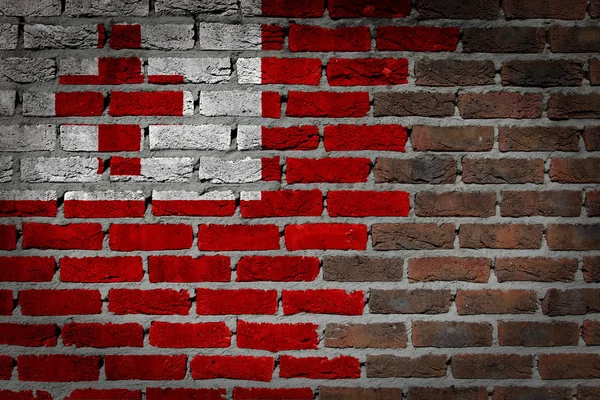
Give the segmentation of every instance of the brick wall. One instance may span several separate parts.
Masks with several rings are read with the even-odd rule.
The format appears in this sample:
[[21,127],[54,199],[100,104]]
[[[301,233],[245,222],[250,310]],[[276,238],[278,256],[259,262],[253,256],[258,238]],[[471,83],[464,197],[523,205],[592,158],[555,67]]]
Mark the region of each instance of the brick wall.
[[229,399],[504,400],[515,399],[592,400],[600,397],[600,290],[600,90],[600,1],[591,0],[419,0],[203,0],[0,0],[0,399]]

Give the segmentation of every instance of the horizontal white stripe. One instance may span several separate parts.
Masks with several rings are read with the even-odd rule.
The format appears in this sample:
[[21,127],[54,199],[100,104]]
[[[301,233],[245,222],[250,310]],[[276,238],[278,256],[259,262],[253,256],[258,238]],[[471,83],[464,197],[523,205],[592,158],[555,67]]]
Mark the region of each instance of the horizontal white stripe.
[[213,183],[246,183],[260,181],[262,177],[262,159],[253,159],[248,157],[244,159],[233,161],[228,161],[213,157],[200,157],[199,176],[200,180],[208,180]]
[[260,201],[262,197],[261,193],[263,193],[260,191],[242,191],[240,194],[240,200],[245,201]]
[[60,139],[62,148],[66,151],[98,151],[98,125],[60,125]]
[[202,193],[198,192],[180,191],[152,191],[152,200],[163,201],[204,201],[208,200],[213,201],[217,200],[220,201],[225,200],[230,201],[234,201],[235,199],[233,192],[229,190],[225,191],[211,191]]
[[142,191],[119,191],[107,190],[109,191],[97,192],[87,192],[81,191],[65,192],[65,201],[73,200],[84,201],[99,201],[122,200],[127,200],[144,201],[144,195]]
[[231,128],[226,125],[149,125],[150,150],[167,149],[206,150],[229,150],[231,139]]
[[261,58],[239,58],[236,63],[236,67],[238,79],[239,84],[262,84],[262,75]]
[[238,125],[237,136],[237,146],[238,150],[257,150],[261,149],[262,145],[262,126]]
[[38,191],[34,190],[30,191],[28,190],[24,191],[14,190],[9,190],[5,191],[0,191],[0,200],[28,200],[49,201],[56,200],[57,196],[56,191]]

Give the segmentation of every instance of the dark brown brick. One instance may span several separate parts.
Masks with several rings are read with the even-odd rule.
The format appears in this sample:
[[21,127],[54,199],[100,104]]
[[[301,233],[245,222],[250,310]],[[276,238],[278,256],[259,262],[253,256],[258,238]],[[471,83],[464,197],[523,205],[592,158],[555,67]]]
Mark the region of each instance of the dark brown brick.
[[591,118],[600,118],[600,94],[577,94],[551,93],[549,101],[547,111],[548,118],[557,120],[573,118],[574,119]]
[[541,354],[539,358],[539,371],[542,379],[552,380],[555,379],[589,379],[600,378],[600,354]]
[[399,258],[379,258],[363,256],[326,256],[323,261],[323,279],[327,281],[352,282],[401,281],[403,272],[403,260]]
[[577,389],[577,400],[596,400],[600,399],[600,387],[580,386]]
[[520,183],[544,183],[544,159],[514,159],[464,158],[463,163],[462,178],[464,183],[487,184]]
[[538,224],[462,224],[459,229],[459,239],[461,248],[469,248],[480,249],[484,248],[501,249],[539,249],[541,245],[543,226]]
[[374,174],[377,183],[389,183],[432,184],[455,183],[457,171],[456,162],[451,156],[426,156],[412,159],[384,158],[377,158],[374,167]]
[[600,282],[600,257],[596,256],[591,256],[587,257],[584,257],[583,261],[583,265],[582,269],[585,282]]
[[415,63],[415,75],[417,85],[430,86],[462,86],[491,85],[495,83],[495,67],[492,61],[462,60],[451,60],[445,59],[441,60],[429,59],[417,60]]
[[546,237],[549,247],[554,250],[591,250],[600,249],[600,224],[577,225],[569,224],[549,224],[546,233]]
[[600,289],[568,289],[564,290],[556,289],[548,289],[547,293],[543,300],[542,307],[543,313],[551,316],[574,315],[584,315],[590,313],[596,313],[600,312]]
[[535,291],[531,290],[521,290],[517,289],[511,290],[504,290],[483,289],[481,290],[458,290],[455,301],[459,315],[496,314],[527,314],[534,313],[537,309],[537,299]]
[[404,290],[390,290],[372,289],[370,294],[369,307],[371,313],[376,314],[439,314],[448,312],[451,304],[451,295],[450,290],[434,290],[426,289]]
[[324,337],[325,346],[336,348],[405,348],[407,345],[407,334],[405,325],[402,323],[382,323],[360,324],[345,324],[334,323],[327,324]]
[[600,158],[586,158],[580,159],[570,158],[566,159],[560,158],[552,158],[550,168],[549,174],[552,181],[563,183],[600,183]]
[[600,346],[600,321],[585,320],[583,324],[582,337],[587,346]]
[[413,258],[408,261],[408,277],[410,282],[449,281],[463,281],[481,283],[487,283],[489,278],[491,263],[491,258],[445,257],[429,257],[425,258]]
[[442,151],[446,152],[461,151],[488,151],[492,149],[494,141],[494,131],[493,127],[476,126],[449,126],[445,127],[435,126],[414,126],[411,135],[411,142],[414,151]]
[[412,342],[415,347],[457,348],[472,347],[487,347],[491,346],[493,329],[491,324],[485,323],[451,322],[433,321],[413,321],[412,328]]
[[450,116],[454,115],[455,107],[454,103],[455,97],[454,93],[409,92],[380,92],[374,94],[374,116],[378,117],[385,116],[416,116],[439,117]]
[[600,151],[600,126],[589,126],[585,127],[583,135],[585,146],[587,151]]
[[499,127],[499,149],[504,152],[509,151],[573,151],[575,152],[579,150],[579,144],[580,130],[576,128],[564,127]]
[[497,258],[495,262],[495,273],[499,282],[516,281],[557,282],[566,282],[573,281],[578,265],[577,259],[570,259],[564,258],[560,259],[556,259],[544,257],[513,257],[509,258]]
[[463,51],[467,53],[474,52],[507,53],[537,53],[542,52],[545,46],[545,40],[546,32],[544,28],[522,27],[499,27],[495,28],[463,28]]
[[461,354],[452,356],[451,367],[452,375],[458,379],[526,379],[532,377],[533,356],[510,354]]
[[401,388],[368,388],[346,387],[329,387],[319,386],[319,399],[322,400],[402,400],[402,392]]
[[499,12],[499,0],[473,0],[469,1],[459,0],[417,0],[415,6],[421,18],[428,19],[446,18],[451,19],[496,19]]
[[587,5],[587,0],[575,0],[567,5],[560,0],[505,0],[503,6],[507,19],[550,19],[579,20],[584,19]]
[[589,59],[589,64],[588,79],[590,80],[590,84],[593,85],[600,85],[600,59],[591,59],[590,61]]
[[492,400],[572,400],[572,389],[567,387],[519,387],[513,386],[511,387],[495,387],[494,390]]
[[492,192],[446,192],[442,193],[426,192],[418,192],[415,197],[415,213],[417,216],[444,217],[487,217],[495,215],[496,211],[496,193]]
[[407,394],[407,400],[488,400],[488,394],[485,387],[449,387],[445,388],[429,387],[409,387]]
[[579,328],[577,322],[532,322],[510,321],[499,321],[498,327],[499,345],[504,346],[539,347],[564,346],[576,346],[579,338]]
[[586,193],[585,202],[584,204],[587,210],[588,216],[600,216],[600,191],[592,191]]
[[373,224],[372,229],[372,245],[375,250],[406,250],[429,249],[450,249],[454,247],[455,229],[453,224],[447,223],[439,225],[434,223],[407,223],[403,224]]
[[586,52],[595,53],[600,52],[600,27],[593,26],[587,27],[578,27],[552,26],[550,29],[550,45],[552,52],[559,53],[573,53]]
[[577,191],[502,191],[501,215],[509,217],[538,216],[553,216],[574,217],[581,215],[581,203],[582,199],[581,192]]
[[512,118],[516,119],[535,118],[539,118],[542,113],[542,95],[530,93],[523,94],[508,92],[491,92],[487,93],[460,93],[458,101],[458,106],[461,116],[466,119],[477,118],[485,119],[496,118]]
[[530,86],[537,87],[572,86],[581,86],[583,77],[582,63],[573,61],[563,60],[512,60],[504,63],[501,70],[501,77],[503,86]]
[[391,355],[368,355],[366,363],[367,378],[408,378],[412,377],[425,378],[442,377],[446,375],[446,366],[447,356],[443,355],[434,355],[429,354],[418,357],[402,357]]
[[[589,7],[588,11],[591,18],[600,18],[600,0],[590,0],[589,3]],[[598,395],[598,398],[600,398],[600,395]]]

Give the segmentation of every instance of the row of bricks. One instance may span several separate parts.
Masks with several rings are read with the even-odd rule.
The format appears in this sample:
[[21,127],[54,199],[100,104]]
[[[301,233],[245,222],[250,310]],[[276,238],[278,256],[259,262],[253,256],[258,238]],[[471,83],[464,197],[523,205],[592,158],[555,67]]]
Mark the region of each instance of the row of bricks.
[[[374,223],[371,227],[372,246],[376,250],[454,249],[456,235],[461,249],[540,249],[544,235],[550,249],[559,251],[572,250],[591,250],[600,249],[600,224],[548,224],[547,229],[541,224],[485,224],[463,223],[457,228],[454,223]],[[193,227],[185,224],[111,224],[108,230],[109,248],[115,251],[151,251],[191,249],[194,241]],[[283,230],[286,249],[290,251],[307,250],[367,250],[369,227],[363,224],[335,223],[287,224]],[[198,250],[217,251],[281,250],[280,227],[274,224],[232,225],[203,224],[198,227],[197,244]],[[24,222],[22,226],[22,249],[102,250],[105,233],[101,223],[88,223],[57,225],[42,223]],[[15,249],[17,241],[17,231],[15,225],[1,225],[3,248]]]
[[[325,151],[393,151],[404,152],[409,139],[412,151],[457,152],[463,151],[474,152],[492,151],[496,142],[494,126],[436,126],[414,125],[410,128],[393,124],[363,125],[326,125],[322,130],[316,126],[308,125],[285,127],[273,127],[239,124],[236,128],[236,150],[291,150],[306,151],[318,149],[322,137]],[[59,132],[61,149],[71,152],[111,152],[138,151],[142,149],[146,129],[150,150],[231,150],[232,128],[228,125],[149,125],[147,129],[131,124],[74,125],[60,125]],[[586,151],[600,151],[600,126],[572,127],[512,126],[498,126],[498,148],[500,152],[518,151],[523,152],[548,152],[552,151],[579,152],[582,137]],[[0,152],[53,151],[57,141],[57,125],[0,125]]]
[[[305,282],[317,279],[322,268],[322,281],[353,282],[399,282],[403,280],[404,260],[400,258],[385,258],[365,256],[325,256],[321,262],[318,257],[308,256],[247,256],[240,257],[235,266],[235,282]],[[498,282],[574,282],[580,266],[577,258],[517,257],[477,258],[444,256],[409,258],[407,262],[407,275],[409,283],[453,281],[480,283],[489,283],[492,270]],[[147,277],[150,283],[230,282],[232,278],[232,265],[230,257],[220,255],[199,257],[163,255],[147,257]],[[62,282],[95,283],[140,282],[145,278],[142,256],[106,257],[96,256],[78,258],[60,257],[58,280]],[[50,282],[54,280],[57,270],[55,257],[23,256],[2,256],[0,260],[0,282]],[[585,282],[600,282],[600,256],[585,256],[582,262],[581,273]]]
[[[542,93],[491,92],[484,93],[460,92],[428,92],[408,91],[404,92],[377,92],[373,94],[373,113],[374,117],[397,116],[449,117],[456,115],[456,107],[462,119],[492,119],[496,118],[527,119],[541,118],[545,109],[546,115],[550,120],[600,118],[600,93],[574,93],[552,92],[546,102]],[[195,114],[194,95],[191,91],[153,91],[133,92],[111,91],[106,98],[103,92],[37,92],[25,91],[22,97],[24,116],[93,117],[103,116],[108,101],[108,115],[115,117],[128,116],[191,116]],[[367,92],[305,92],[292,90],[287,92],[285,100],[285,116],[296,118],[359,118],[368,116],[371,110],[371,95]],[[250,91],[233,90],[229,91],[200,91],[198,114],[204,116],[237,116],[244,117],[281,118],[283,102],[282,94],[272,91]],[[2,91],[9,112],[14,106],[15,92]]]
[[[320,85],[323,68],[329,86],[369,86],[406,84],[410,75],[408,60],[404,58],[330,58],[325,67],[319,58],[266,58],[238,58],[236,62],[237,80],[239,84]],[[576,60],[508,60],[503,62],[500,71],[501,84],[505,86],[537,86],[542,87],[565,86],[581,86],[585,74],[591,85],[600,85],[600,59],[590,59],[588,73],[584,73],[584,63]],[[60,60],[58,69],[59,83],[74,85],[104,85],[141,84],[146,80],[141,59],[136,57],[120,58],[66,58]],[[203,58],[149,57],[147,63],[148,83],[155,84],[204,83],[213,84],[230,82],[232,71],[230,58]],[[425,86],[468,86],[496,84],[496,67],[492,60],[452,60],[420,59],[415,62],[414,70],[415,84]],[[0,59],[0,81],[26,83],[52,81],[57,77],[56,64],[54,58],[32,58],[13,57]]]
[[[225,322],[176,323],[153,321],[147,330],[139,323],[108,324],[71,322],[59,328],[56,324],[34,324],[0,323],[0,345],[31,347],[57,347],[59,336],[64,347],[90,348],[144,347],[145,335],[150,346],[160,348],[230,348],[235,336],[235,347],[274,352],[297,350],[318,350],[320,342],[326,348],[408,348],[407,324],[403,322],[358,324],[354,323],[327,323],[324,331],[315,323],[256,323],[237,319],[235,335]],[[581,326],[578,322],[538,322],[504,321],[497,322],[497,342],[499,346],[534,347],[577,346],[581,337],[587,346],[600,346],[600,321],[585,320]],[[412,346],[416,348],[447,348],[492,347],[494,339],[494,326],[487,322],[454,322],[413,320],[411,326]]]
[[[252,16],[298,18],[320,18],[327,14],[331,19],[368,17],[383,18],[401,18],[411,15],[411,0],[387,0],[383,1],[363,0],[333,0],[326,3],[324,0],[294,1],[283,2],[275,0],[244,0],[237,2],[233,0],[213,1],[205,1],[200,4],[180,0],[174,1],[159,0],[152,2],[145,0],[128,1],[124,0],[115,0],[108,3],[98,0],[83,2],[75,0],[67,0],[64,4],[64,14],[71,17],[84,16],[148,16],[152,10],[157,14],[177,15],[208,14],[234,15],[241,11],[242,16]],[[527,1],[509,0],[502,2],[497,0],[471,4],[455,0],[420,0],[413,5],[419,19],[483,19],[492,20],[501,17],[508,19],[549,19],[582,20],[588,15],[592,18],[600,18],[600,3],[596,0],[590,1],[589,8],[587,0],[576,0],[566,7],[559,1],[531,0]],[[19,17],[42,16],[60,16],[61,12],[61,0],[43,0],[35,4],[23,3],[15,3],[5,0],[0,3],[0,15]]]
[[[192,306],[198,315],[276,315],[279,308],[278,290],[254,289],[219,289],[195,288],[195,297],[191,300],[189,290],[163,289],[113,289],[108,290],[107,311],[113,315],[189,315]],[[453,296],[450,289],[399,289],[395,290],[369,289],[368,314],[448,314],[454,304],[459,315],[512,314],[534,314],[539,310],[540,302],[535,290],[517,289],[487,289],[473,290],[461,289]],[[100,290],[84,289],[23,289],[18,292],[19,313],[24,316],[52,316],[97,315],[103,313],[103,300]],[[283,315],[308,314],[328,314],[352,316],[365,315],[365,292],[361,290],[347,292],[343,289],[283,290],[281,294],[281,306]],[[541,311],[548,316],[582,315],[598,313],[600,309],[600,288],[582,288],[578,289],[548,289],[541,303]],[[12,315],[15,303],[12,290],[0,290],[0,315]]]
[[[600,216],[600,191],[587,191],[582,202],[582,191],[522,190],[502,190],[498,201],[496,192],[485,191],[469,192],[437,192],[419,191],[414,195],[413,204],[414,214],[419,217],[477,217],[482,218],[495,216],[497,205],[501,206],[499,215],[505,217],[543,216],[548,217],[580,217],[582,205],[586,209],[588,217]],[[239,210],[242,218],[257,218],[307,216],[323,216],[324,202],[330,217],[408,216],[410,211],[410,193],[402,191],[376,191],[330,190],[324,194],[318,189],[308,190],[242,191],[239,195]],[[233,191],[209,191],[204,193],[180,191],[154,191],[147,198],[142,191],[66,192],[59,203],[63,205],[63,210],[65,218],[141,218],[145,216],[147,206],[151,204],[151,214],[155,216],[234,216],[237,206]],[[56,191],[0,191],[0,217],[55,217],[58,210]]]
[[[449,184],[457,182],[457,160],[450,156],[428,156],[408,159],[377,157],[373,165],[371,158],[355,158],[343,157],[316,159],[306,158],[285,158],[286,169],[285,182],[292,184],[321,183],[364,183],[370,181],[370,174],[372,170],[376,183],[427,184]],[[109,168],[111,181],[134,182],[190,182],[196,162],[193,157],[179,157],[128,158],[113,156],[108,162],[98,158],[74,157],[49,157],[21,158],[20,163],[20,181],[33,183],[48,182],[102,182],[104,171]],[[462,171],[462,182],[468,184],[519,184],[528,183],[543,184],[545,180],[545,160],[540,158],[527,159],[523,158],[465,158],[461,159]],[[271,182],[283,180],[280,156],[270,158],[247,158],[230,161],[214,157],[199,157],[199,180],[217,184],[228,183]],[[552,182],[567,184],[600,182],[600,158],[566,158],[552,157],[550,161],[549,176]],[[11,182],[13,164],[11,156],[0,156],[0,182]]]
[[[197,45],[200,50],[283,50],[286,31],[288,36],[289,50],[293,52],[361,52],[371,50],[371,30],[368,26],[328,28],[316,26],[292,24],[287,28],[275,25],[247,24],[241,25],[200,22],[195,37],[195,25],[191,23],[171,24],[112,24],[109,42],[111,49],[138,49],[189,50]],[[375,29],[375,51],[410,51],[425,52],[456,51],[461,40],[463,52],[537,53],[545,49],[547,38],[551,51],[557,53],[594,53],[600,50],[600,28],[594,26],[574,27],[552,26],[548,28],[524,27],[462,28],[454,27],[407,26],[380,26]],[[107,34],[104,24],[66,25],[25,24],[24,29],[24,49],[58,48],[104,48]],[[5,50],[16,49],[18,41],[18,24],[0,24],[1,48]]]

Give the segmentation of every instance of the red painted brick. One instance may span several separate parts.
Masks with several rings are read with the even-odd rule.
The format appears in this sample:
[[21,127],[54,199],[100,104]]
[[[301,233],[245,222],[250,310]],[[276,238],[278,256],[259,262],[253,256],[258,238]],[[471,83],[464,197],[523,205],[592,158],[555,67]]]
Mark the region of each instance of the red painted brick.
[[364,86],[393,85],[404,84],[408,83],[408,59],[379,58],[350,59],[342,58],[331,58],[327,65],[327,78],[330,86]]
[[376,49],[380,51],[423,51],[428,52],[451,51],[456,50],[459,38],[459,29],[451,27],[440,28],[436,27],[386,26],[377,27],[376,45]]
[[185,377],[187,366],[187,357],[184,355],[106,355],[104,358],[106,377],[108,381],[119,380],[156,380],[160,381],[167,380],[181,380]]
[[114,117],[123,116],[182,116],[184,112],[184,91],[129,92],[111,91],[110,96],[110,101],[109,114]]
[[280,248],[279,239],[280,241],[279,228],[275,225],[226,225],[204,224],[199,226],[198,231],[198,248],[201,250],[213,251],[242,250],[277,250]]
[[4,355],[0,355],[0,380],[10,380],[12,375],[12,373],[14,366],[14,361],[12,357]]
[[146,388],[146,400],[179,400],[183,399],[192,400],[221,400],[225,399],[226,389],[199,389],[177,388]]
[[362,291],[347,292],[343,289],[317,289],[315,290],[283,290],[282,297],[282,303],[284,314],[288,315],[301,313],[324,314],[357,315],[362,315],[364,306],[364,295]]
[[7,345],[29,347],[53,347],[57,345],[58,327],[53,324],[35,324],[0,323],[0,344]]
[[137,57],[114,58],[102,57],[98,59],[98,75],[64,75],[59,77],[59,84],[86,85],[109,85],[132,84],[144,83],[144,77],[141,59]]
[[96,356],[56,355],[22,355],[17,358],[19,381],[53,382],[97,381],[99,377],[101,362],[101,357]]
[[317,349],[319,341],[317,329],[318,325],[310,323],[284,324],[255,323],[238,320],[236,334],[236,342],[238,347],[276,352],[288,350],[312,350]]
[[288,36],[289,47],[292,52],[310,51],[319,52],[331,52],[335,51],[342,52],[367,51],[371,49],[369,28],[365,26],[353,27],[331,28],[332,29],[315,26],[299,25],[292,23],[289,28],[289,38]]
[[291,0],[282,1],[276,0],[263,0],[261,3],[262,16],[269,17],[284,17],[301,18],[322,17],[324,12],[325,6],[323,0],[307,0],[309,1]]
[[313,150],[317,148],[319,143],[319,130],[317,126],[303,125],[304,126],[281,127],[267,127],[263,126],[261,129],[262,150]]
[[141,257],[90,257],[78,258],[64,257],[60,259],[60,280],[64,282],[85,282],[96,283],[119,282],[140,282],[144,274]]
[[55,113],[57,117],[74,117],[78,116],[82,117],[91,116],[102,116],[104,109],[104,95],[100,92],[59,92],[55,94]]
[[242,217],[247,218],[281,217],[300,216],[321,216],[323,208],[322,199],[322,194],[319,189],[302,191],[296,190],[261,191],[260,200],[240,200],[240,210]]
[[291,251],[315,249],[318,250],[366,250],[367,236],[367,226],[359,224],[314,223],[316,224],[288,225],[285,228],[284,235],[287,249]]
[[368,92],[311,92],[289,91],[286,109],[286,115],[290,117],[340,118],[349,117],[365,117],[368,113],[370,109],[370,100]]
[[55,272],[55,261],[53,257],[22,257],[0,257],[0,282],[47,282],[52,280]]
[[56,200],[47,201],[43,200],[0,200],[0,217],[14,217],[43,216],[52,217],[56,216],[57,210]]
[[283,388],[279,389],[259,388],[252,388],[236,387],[233,392],[233,400],[287,400],[291,399],[298,400],[311,400],[315,397],[311,388]]
[[287,162],[286,179],[288,183],[344,183],[367,182],[370,169],[371,160],[367,158],[341,158],[334,158],[313,159],[305,158],[287,158]]
[[165,289],[142,290],[134,289],[110,289],[108,296],[108,310],[116,315],[137,314],[162,315],[188,315],[190,307],[189,293],[185,290]]
[[408,216],[410,205],[409,193],[401,191],[389,191],[385,192],[375,191],[351,191],[329,191],[327,195],[327,206],[329,215],[333,217],[345,216],[350,217],[385,216]]
[[110,39],[110,47],[115,50],[124,49],[137,49],[141,48],[141,25],[137,24],[113,24]]
[[29,289],[19,291],[19,304],[21,308],[21,314],[31,316],[49,316],[72,315],[100,314],[102,307],[101,296],[99,290],[71,289],[60,290],[44,289]]
[[12,311],[14,307],[14,303],[13,294],[11,290],[6,290],[0,289],[0,315],[12,315]]
[[150,256],[148,259],[148,268],[150,282],[154,283],[165,282],[228,282],[231,276],[230,263],[230,257],[217,255],[215,256],[203,256],[196,258],[189,256]]
[[225,348],[230,346],[232,333],[224,322],[184,323],[174,323],[154,321],[150,327],[149,336],[149,342],[151,346],[165,348]]
[[349,1],[345,0],[330,0],[328,3],[329,16],[332,18],[353,18],[364,17],[387,18],[399,18],[404,17],[410,14],[411,8],[410,0],[353,0]]
[[339,356],[334,358],[320,357],[309,357],[299,358],[286,355],[282,355],[279,360],[280,364],[280,377],[287,378],[329,379],[356,379],[360,377],[360,363],[357,358],[348,356]]
[[93,399],[112,400],[142,400],[142,394],[141,390],[113,389],[74,389],[65,400],[89,400]]
[[17,239],[17,233],[15,225],[0,225],[0,250],[12,250],[16,249]]
[[192,227],[184,224],[150,224],[146,225],[136,224],[112,224],[109,229],[109,244],[111,249],[118,251],[151,250],[164,250],[187,249],[191,248],[193,239]]
[[196,310],[198,315],[226,315],[230,314],[234,315],[253,314],[275,314],[278,308],[277,299],[277,290],[241,289],[232,290],[224,289],[210,289],[200,288],[196,290]]
[[43,249],[76,250],[101,250],[104,237],[104,233],[100,224],[96,223],[69,224],[67,225],[56,225],[41,223],[27,222],[23,224],[23,243],[22,245],[24,249],[32,248]]
[[140,324],[134,323],[116,324],[110,323],[105,324],[97,323],[78,323],[74,322],[63,326],[61,334],[64,346],[101,348],[120,347],[142,347],[143,343],[144,329]]
[[321,60],[317,58],[275,58],[268,57],[261,59],[261,66],[262,84],[311,85],[319,85],[322,65]]
[[408,132],[405,127],[398,125],[329,125],[324,127],[324,144],[326,151],[353,151],[370,150],[393,151],[404,152],[406,143],[408,138]]
[[194,357],[190,363],[192,379],[215,379],[222,378],[229,379],[248,380],[270,382],[275,365],[274,357],[236,356],[203,356],[199,355]]
[[289,256],[277,256],[273,257],[267,256],[243,256],[238,262],[236,270],[237,277],[236,281],[241,282],[264,281],[283,281],[287,282],[294,281],[311,281],[315,279],[319,272],[319,259],[315,257]]

